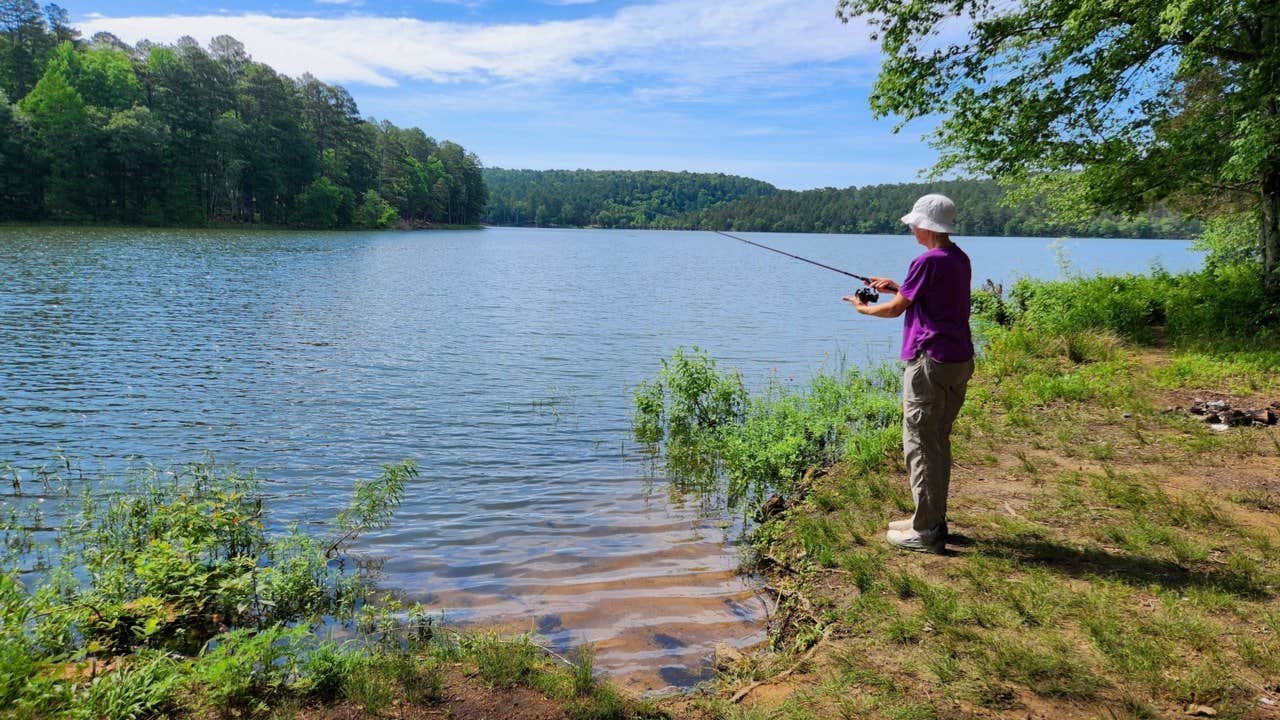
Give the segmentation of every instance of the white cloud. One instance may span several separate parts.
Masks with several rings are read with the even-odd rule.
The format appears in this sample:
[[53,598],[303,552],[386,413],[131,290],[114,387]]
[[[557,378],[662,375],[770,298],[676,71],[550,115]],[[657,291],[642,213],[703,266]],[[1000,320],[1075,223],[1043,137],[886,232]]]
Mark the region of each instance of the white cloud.
[[516,24],[451,23],[353,14],[342,18],[278,17],[263,14],[131,17],[89,16],[79,24],[86,37],[104,29],[128,41],[171,42],[188,33],[203,42],[223,33],[237,37],[254,57],[292,76],[308,72],[331,82],[358,83],[388,87],[403,79],[454,82],[514,83],[528,85],[564,82],[613,82],[625,77],[649,78],[669,96],[685,97],[712,92],[726,85],[767,85],[780,74],[825,72],[824,64],[876,57],[876,48],[868,41],[865,29],[836,21],[831,0],[746,0],[731,4],[716,0],[668,0],[623,8],[612,14],[574,20]]

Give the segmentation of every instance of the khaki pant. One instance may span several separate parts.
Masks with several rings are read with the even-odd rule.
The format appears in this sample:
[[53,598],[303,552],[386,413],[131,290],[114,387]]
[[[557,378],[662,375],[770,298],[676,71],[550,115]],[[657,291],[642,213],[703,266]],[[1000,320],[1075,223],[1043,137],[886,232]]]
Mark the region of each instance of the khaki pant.
[[910,484],[915,504],[912,526],[917,532],[935,531],[946,519],[951,462],[951,430],[965,398],[967,385],[974,371],[973,360],[957,363],[938,363],[921,351],[905,368],[903,383],[904,406],[903,443]]

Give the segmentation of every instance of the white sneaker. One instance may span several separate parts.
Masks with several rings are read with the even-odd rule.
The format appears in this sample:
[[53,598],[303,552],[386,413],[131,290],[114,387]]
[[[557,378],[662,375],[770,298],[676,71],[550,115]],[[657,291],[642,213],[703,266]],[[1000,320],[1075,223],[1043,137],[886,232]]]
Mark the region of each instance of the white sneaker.
[[[913,530],[913,518],[908,518],[906,519],[891,521],[888,525],[889,530]],[[940,525],[941,534],[945,537],[948,531],[947,523],[945,521]]]
[[889,529],[886,535],[886,540],[893,546],[903,549],[920,552],[942,553],[945,549],[945,534],[937,531],[928,531],[920,533],[910,529],[902,530]]

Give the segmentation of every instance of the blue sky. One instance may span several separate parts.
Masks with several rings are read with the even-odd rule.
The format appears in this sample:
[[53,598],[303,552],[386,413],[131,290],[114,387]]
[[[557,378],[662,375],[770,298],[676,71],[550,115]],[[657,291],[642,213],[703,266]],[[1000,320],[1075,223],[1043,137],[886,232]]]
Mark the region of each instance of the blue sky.
[[412,3],[374,0],[232,0],[211,4],[186,0],[113,2],[62,2],[86,36],[104,29],[131,43],[144,38],[167,43],[187,34],[204,43],[219,33],[239,38],[253,57],[295,77],[305,72],[349,88],[365,114],[461,143],[490,166],[525,168],[661,169],[734,173],[759,178],[785,188],[838,187],[916,180],[936,156],[920,137],[930,126],[916,123],[893,135],[893,119],[873,120],[865,100],[879,63],[878,49],[862,26],[841,24],[834,15],[835,0],[539,0],[442,0]]

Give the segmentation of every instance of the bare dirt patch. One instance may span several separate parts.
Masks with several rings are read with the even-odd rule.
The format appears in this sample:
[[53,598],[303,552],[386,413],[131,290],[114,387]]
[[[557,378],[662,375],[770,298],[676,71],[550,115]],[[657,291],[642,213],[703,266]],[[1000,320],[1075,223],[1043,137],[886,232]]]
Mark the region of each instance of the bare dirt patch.
[[445,675],[444,689],[439,702],[418,704],[399,704],[372,714],[354,703],[347,702],[328,707],[306,709],[298,715],[303,720],[370,720],[374,718],[402,720],[424,720],[442,718],[453,720],[565,720],[572,717],[562,703],[557,703],[531,688],[519,686],[510,688],[490,687],[478,678],[455,668]]

